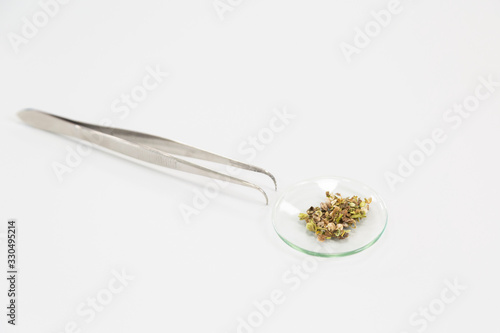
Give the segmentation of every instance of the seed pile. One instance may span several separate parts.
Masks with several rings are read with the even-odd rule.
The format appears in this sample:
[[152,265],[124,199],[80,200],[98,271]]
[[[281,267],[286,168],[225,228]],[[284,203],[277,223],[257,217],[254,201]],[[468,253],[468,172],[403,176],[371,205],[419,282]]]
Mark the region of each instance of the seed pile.
[[339,192],[332,196],[327,190],[326,195],[327,198],[325,202],[321,202],[319,207],[315,207],[311,206],[306,213],[299,213],[299,220],[305,220],[307,230],[315,233],[319,241],[333,238],[342,239],[347,238],[352,228],[356,228],[356,223],[365,218],[371,202],[372,198],[362,200],[356,196],[343,198]]

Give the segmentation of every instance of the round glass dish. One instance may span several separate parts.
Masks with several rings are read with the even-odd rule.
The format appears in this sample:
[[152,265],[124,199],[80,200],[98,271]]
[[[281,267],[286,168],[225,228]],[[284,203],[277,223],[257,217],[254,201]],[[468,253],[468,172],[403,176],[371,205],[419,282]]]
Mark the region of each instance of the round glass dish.
[[[388,215],[386,207],[381,197],[372,189],[362,183],[350,179],[338,177],[321,177],[304,181],[295,185],[282,195],[273,208],[273,225],[280,238],[291,247],[306,254],[323,257],[335,257],[351,255],[362,251],[374,244],[382,235],[387,225]],[[363,198],[373,198],[366,217],[361,220],[346,239],[330,239],[323,242],[318,241],[316,235],[305,228],[305,221],[299,220],[298,213],[304,213],[311,206],[317,206],[326,199],[325,191],[329,191],[333,194],[339,193],[344,197],[357,196]]]

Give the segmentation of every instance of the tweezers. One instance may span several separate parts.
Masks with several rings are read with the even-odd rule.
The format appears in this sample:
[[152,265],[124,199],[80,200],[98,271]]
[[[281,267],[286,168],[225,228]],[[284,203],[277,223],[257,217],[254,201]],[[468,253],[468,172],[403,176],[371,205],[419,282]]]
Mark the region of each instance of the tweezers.
[[225,157],[169,139],[143,133],[117,128],[95,125],[72,120],[34,109],[26,109],[19,112],[18,116],[26,123],[34,127],[58,134],[73,137],[111,150],[145,162],[168,168],[229,182],[256,189],[264,195],[267,205],[268,203],[268,196],[262,188],[250,182],[224,174],[182,159],[172,155],[179,155],[222,164],[264,174],[270,177],[274,183],[275,191],[278,187],[274,176],[264,169]]

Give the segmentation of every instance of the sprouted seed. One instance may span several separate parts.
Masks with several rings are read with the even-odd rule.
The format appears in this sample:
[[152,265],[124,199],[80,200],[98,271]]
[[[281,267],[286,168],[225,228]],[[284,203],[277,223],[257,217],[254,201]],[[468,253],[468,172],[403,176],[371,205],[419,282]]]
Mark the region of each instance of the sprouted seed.
[[366,217],[372,198],[362,200],[356,196],[343,198],[339,193],[332,195],[327,190],[325,202],[321,202],[318,208],[312,206],[304,213],[300,213],[298,217],[306,222],[306,229],[316,234],[318,240],[322,242],[331,238],[343,239],[348,237],[351,229],[356,228],[356,223],[360,222],[361,219]]

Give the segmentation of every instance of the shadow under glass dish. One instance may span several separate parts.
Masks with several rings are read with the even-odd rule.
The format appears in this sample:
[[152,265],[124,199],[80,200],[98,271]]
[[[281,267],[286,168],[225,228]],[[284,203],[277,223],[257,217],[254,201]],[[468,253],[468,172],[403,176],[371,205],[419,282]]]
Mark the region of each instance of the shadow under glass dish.
[[[374,244],[382,235],[387,225],[388,215],[386,207],[381,197],[373,190],[362,183],[350,179],[338,177],[320,177],[300,182],[283,194],[274,207],[273,212],[273,225],[280,238],[291,247],[299,251],[312,255],[326,257],[345,256],[360,252]],[[344,239],[330,239],[323,242],[318,241],[316,234],[306,229],[304,220],[299,220],[298,213],[305,213],[310,206],[317,206],[326,200],[326,190],[333,194],[339,193],[344,197],[350,197],[355,195],[361,198],[372,198],[366,218],[361,219],[356,228],[352,228],[349,236]]]

